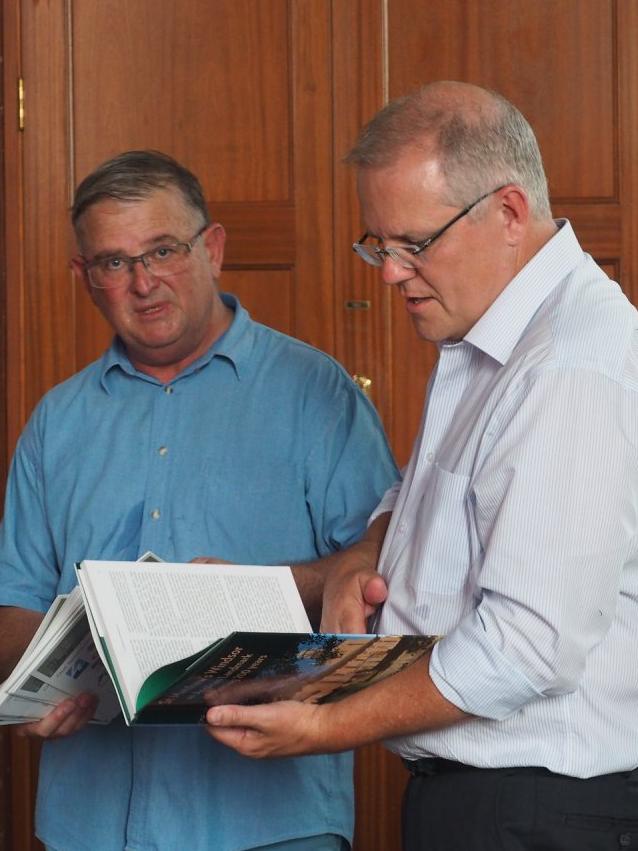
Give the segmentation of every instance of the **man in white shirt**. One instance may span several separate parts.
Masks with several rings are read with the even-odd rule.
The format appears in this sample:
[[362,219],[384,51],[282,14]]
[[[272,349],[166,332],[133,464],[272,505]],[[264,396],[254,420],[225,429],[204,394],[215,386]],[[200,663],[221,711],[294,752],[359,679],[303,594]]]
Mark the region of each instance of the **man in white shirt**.
[[552,220],[542,162],[534,134],[522,114],[500,96],[469,84],[442,82],[387,105],[364,129],[348,160],[358,168],[359,193],[367,231],[354,248],[404,300],[419,337],[438,343],[440,357],[429,384],[422,425],[402,481],[388,491],[372,518],[366,540],[337,557],[324,591],[324,627],[337,631],[361,631],[365,618],[385,599],[374,627],[377,632],[443,634],[430,658],[340,703],[322,706],[294,704],[210,709],[210,734],[247,755],[266,756],[341,750],[383,738],[412,771],[404,806],[405,851],[522,851],[578,851],[638,848],[638,666],[635,649],[638,618],[638,312],[581,247],[568,222]]

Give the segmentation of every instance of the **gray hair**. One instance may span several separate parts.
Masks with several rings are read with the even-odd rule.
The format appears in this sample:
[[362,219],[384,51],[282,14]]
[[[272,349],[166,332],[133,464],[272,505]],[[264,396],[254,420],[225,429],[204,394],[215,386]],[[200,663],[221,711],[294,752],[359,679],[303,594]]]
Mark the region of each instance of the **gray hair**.
[[537,140],[529,124],[519,110],[498,93],[464,83],[438,82],[424,86],[411,94],[388,103],[363,129],[355,145],[345,158],[346,163],[362,168],[381,168],[391,165],[406,148],[422,148],[431,152],[433,148],[447,186],[444,202],[456,206],[464,207],[486,192],[510,183],[520,186],[528,194],[531,215],[538,220],[551,217],[547,181]]
[[105,199],[114,199],[120,201],[134,201],[146,198],[155,190],[173,186],[180,191],[186,203],[203,216],[203,224],[210,224],[210,218],[202,187],[198,179],[187,169],[170,156],[155,150],[133,150],[122,153],[103,163],[81,181],[76,190],[71,210],[72,226],[77,227],[78,220],[89,207]]

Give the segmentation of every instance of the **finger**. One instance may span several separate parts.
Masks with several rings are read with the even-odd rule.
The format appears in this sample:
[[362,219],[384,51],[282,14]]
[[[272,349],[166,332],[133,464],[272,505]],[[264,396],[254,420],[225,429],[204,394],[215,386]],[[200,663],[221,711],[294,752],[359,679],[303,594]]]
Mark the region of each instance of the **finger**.
[[219,558],[214,557],[210,556],[200,556],[190,559],[191,563],[210,564],[233,564],[233,562]]
[[224,705],[213,707],[206,713],[206,721],[210,726],[217,727],[231,727],[256,728],[255,707],[246,707],[235,705]]
[[255,714],[245,707],[227,705],[213,708],[206,714],[207,730],[211,736],[221,743],[234,749],[241,754],[255,758],[268,755],[268,747],[264,736],[255,725],[256,721],[250,717]]
[[64,737],[78,732],[86,726],[94,716],[98,701],[93,695],[87,694],[83,694],[76,697],[74,711],[64,719],[55,732],[53,737]]
[[21,725],[16,729],[17,735],[38,738],[47,738],[51,737],[63,722],[75,712],[75,702],[71,699],[67,699],[61,703],[39,721]]
[[363,588],[363,596],[366,603],[374,609],[386,600],[388,592],[387,586],[381,575],[375,575],[366,581]]
[[321,632],[341,634],[364,634],[367,632],[366,621],[366,617],[374,611],[374,607],[369,613],[366,606],[359,601],[346,607],[344,605],[337,610],[325,611],[320,628]]
[[222,727],[218,726],[212,727],[210,725],[206,728],[209,735],[222,744],[235,750],[242,755],[255,758],[261,757],[267,754],[261,750],[260,746],[263,742],[262,737],[256,734],[254,730],[238,727]]
[[82,728],[93,717],[98,700],[92,695],[82,694],[74,698],[69,698],[61,703],[39,721],[19,726],[16,731],[19,736],[23,736],[44,739],[56,738],[68,735]]

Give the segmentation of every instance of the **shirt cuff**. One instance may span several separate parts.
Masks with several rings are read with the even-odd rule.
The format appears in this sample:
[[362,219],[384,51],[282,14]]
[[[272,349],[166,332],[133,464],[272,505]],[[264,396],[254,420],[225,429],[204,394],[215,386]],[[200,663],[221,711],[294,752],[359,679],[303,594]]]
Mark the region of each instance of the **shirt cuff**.
[[392,512],[397,500],[401,485],[401,481],[399,481],[386,491],[380,503],[370,516],[367,523],[368,527],[372,524],[377,517],[384,513]]
[[41,599],[30,594],[23,593],[19,591],[13,591],[9,589],[4,589],[0,595],[0,607],[14,607],[27,609],[43,613],[47,613],[50,604]]
[[522,672],[516,669],[503,653],[492,645],[477,614],[473,613],[461,622],[455,629],[436,644],[431,656],[429,671],[433,683],[445,698],[462,710],[469,714],[499,721],[503,720],[529,702],[543,696]]

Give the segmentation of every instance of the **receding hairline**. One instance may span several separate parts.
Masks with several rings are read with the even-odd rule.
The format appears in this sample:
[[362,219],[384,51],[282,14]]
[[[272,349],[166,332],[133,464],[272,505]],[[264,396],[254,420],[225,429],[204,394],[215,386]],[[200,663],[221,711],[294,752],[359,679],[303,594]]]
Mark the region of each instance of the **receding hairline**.
[[[477,125],[483,120],[496,118],[511,104],[497,92],[468,83],[457,81],[437,81],[422,86],[408,94],[393,100],[375,114],[362,130],[355,144],[344,158],[344,163],[360,168],[386,167],[410,149],[421,150],[436,156],[440,151],[441,132],[455,120]],[[384,138],[384,146],[368,144],[369,138],[373,133]],[[414,127],[411,133],[406,132],[405,126],[410,124]]]
[[445,201],[461,207],[471,203],[480,195],[499,185],[510,183],[520,186],[527,195],[533,219],[551,218],[547,180],[536,136],[528,121],[516,106],[499,93],[467,83],[441,81],[426,85],[408,95],[390,102],[374,116],[362,130],[357,141],[344,160],[360,169],[388,168],[410,149],[419,151],[439,162],[446,184]]
[[76,189],[71,210],[72,227],[77,231],[79,222],[86,211],[96,204],[108,200],[134,203],[148,198],[156,191],[164,189],[175,189],[186,205],[202,215],[205,225],[211,221],[201,184],[194,174],[172,157],[159,151],[149,149],[125,151],[102,163],[82,180]]

